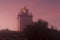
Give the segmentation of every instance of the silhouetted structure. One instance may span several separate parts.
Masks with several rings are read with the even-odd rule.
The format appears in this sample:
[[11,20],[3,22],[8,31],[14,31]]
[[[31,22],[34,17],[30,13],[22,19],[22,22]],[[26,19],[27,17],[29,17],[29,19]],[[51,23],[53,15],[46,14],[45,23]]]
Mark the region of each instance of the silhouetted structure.
[[29,11],[28,8],[27,10],[25,6],[22,10],[21,8],[21,13],[20,11],[17,17],[18,23],[18,25],[19,31],[23,31],[26,25],[28,25],[32,23],[32,15]]

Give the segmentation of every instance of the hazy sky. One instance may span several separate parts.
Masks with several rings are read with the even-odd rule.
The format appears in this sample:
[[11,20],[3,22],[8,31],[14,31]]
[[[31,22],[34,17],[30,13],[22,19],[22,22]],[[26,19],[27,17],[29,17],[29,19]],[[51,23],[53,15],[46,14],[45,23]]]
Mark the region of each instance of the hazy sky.
[[60,29],[59,25],[60,27],[60,0],[0,0],[0,31],[2,29],[9,28],[11,30],[17,30],[17,23],[16,19],[18,12],[19,14],[20,9],[24,7],[25,5],[30,11],[31,13],[32,11],[33,17],[33,21],[37,21],[39,17],[41,19],[42,19],[46,21],[51,25],[53,25],[59,29]]

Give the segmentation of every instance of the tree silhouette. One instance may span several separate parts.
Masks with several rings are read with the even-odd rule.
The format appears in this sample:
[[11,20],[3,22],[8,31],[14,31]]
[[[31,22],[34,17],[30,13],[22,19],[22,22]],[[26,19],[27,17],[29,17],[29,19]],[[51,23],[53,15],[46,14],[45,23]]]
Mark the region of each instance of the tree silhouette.
[[57,36],[59,34],[60,35],[58,31],[53,29],[49,29],[48,27],[48,23],[47,22],[42,20],[38,20],[37,22],[30,24],[32,25],[27,25],[24,31],[23,31],[26,36],[28,40],[56,40],[60,38]]

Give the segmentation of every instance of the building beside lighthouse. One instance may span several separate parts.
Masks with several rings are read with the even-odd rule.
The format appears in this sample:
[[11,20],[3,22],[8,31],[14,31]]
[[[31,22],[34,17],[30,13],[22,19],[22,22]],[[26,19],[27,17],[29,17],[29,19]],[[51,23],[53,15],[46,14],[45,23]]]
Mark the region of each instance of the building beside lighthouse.
[[25,7],[21,9],[17,16],[18,26],[19,31],[23,31],[27,24],[28,25],[32,23],[32,15],[26,7]]

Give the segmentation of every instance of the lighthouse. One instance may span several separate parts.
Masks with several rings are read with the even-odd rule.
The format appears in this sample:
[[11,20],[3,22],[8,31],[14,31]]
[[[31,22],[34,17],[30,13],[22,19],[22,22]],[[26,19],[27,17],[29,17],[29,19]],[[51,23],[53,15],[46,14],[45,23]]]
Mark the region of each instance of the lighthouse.
[[20,11],[17,16],[18,24],[18,29],[19,31],[23,31],[26,27],[26,25],[30,25],[32,22],[32,13],[30,13],[28,9],[25,7],[23,7]]

